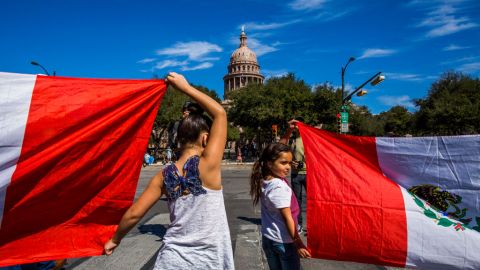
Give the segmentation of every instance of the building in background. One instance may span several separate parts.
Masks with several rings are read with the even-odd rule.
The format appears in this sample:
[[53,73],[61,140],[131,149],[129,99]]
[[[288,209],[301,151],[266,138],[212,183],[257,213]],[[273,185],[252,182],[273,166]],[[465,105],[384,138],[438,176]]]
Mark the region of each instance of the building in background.
[[264,80],[264,76],[260,72],[260,67],[258,63],[256,55],[247,45],[247,36],[245,33],[243,26],[240,36],[240,46],[232,53],[228,67],[228,73],[223,77],[224,83],[224,99],[228,102],[228,94],[232,91],[239,89],[253,83],[258,84],[262,84]]

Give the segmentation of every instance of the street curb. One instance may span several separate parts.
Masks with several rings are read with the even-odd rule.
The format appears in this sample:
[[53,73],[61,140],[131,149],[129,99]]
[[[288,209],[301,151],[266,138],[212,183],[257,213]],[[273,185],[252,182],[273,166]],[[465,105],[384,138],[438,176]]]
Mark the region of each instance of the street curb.
[[[240,163],[236,162],[232,162],[222,161],[221,166],[240,166],[238,167],[246,166],[253,166],[254,162],[244,162]],[[155,163],[147,166],[148,167],[152,166],[155,167],[161,167],[166,165],[167,164],[159,163]]]

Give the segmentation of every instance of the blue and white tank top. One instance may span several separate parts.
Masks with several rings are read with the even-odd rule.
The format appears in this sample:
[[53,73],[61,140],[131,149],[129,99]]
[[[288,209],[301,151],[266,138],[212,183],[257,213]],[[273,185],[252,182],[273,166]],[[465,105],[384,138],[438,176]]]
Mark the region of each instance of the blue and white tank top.
[[166,188],[171,222],[163,239],[163,244],[160,249],[154,269],[234,269],[233,255],[229,229],[224,205],[223,190],[213,190],[203,187],[199,175],[198,166],[200,158],[192,155],[186,162],[183,168],[184,173],[182,175],[174,164],[168,166],[163,170],[164,182]]

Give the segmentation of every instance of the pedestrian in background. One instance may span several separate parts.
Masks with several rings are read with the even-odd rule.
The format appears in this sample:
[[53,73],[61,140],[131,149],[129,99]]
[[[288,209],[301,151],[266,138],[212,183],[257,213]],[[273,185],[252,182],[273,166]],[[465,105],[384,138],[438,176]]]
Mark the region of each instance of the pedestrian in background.
[[287,145],[279,143],[272,143],[264,149],[259,159],[254,164],[252,171],[250,182],[250,194],[252,197],[254,205],[261,203],[262,243],[262,247],[265,253],[270,270],[301,269],[300,261],[300,257],[305,258],[311,257],[310,253],[302,241],[296,228],[299,211],[299,207],[296,198],[287,182],[286,177],[290,172],[293,154]]
[[200,112],[191,113],[179,123],[177,138],[181,148],[181,154],[176,163],[167,166],[152,179],[149,185],[137,201],[129,208],[122,218],[115,234],[104,246],[106,255],[110,255],[119,244],[121,240],[141,219],[145,214],[162,196],[166,194],[171,219],[171,223],[163,239],[163,243],[159,250],[154,269],[234,269],[233,256],[229,230],[224,203],[221,176],[221,164],[227,131],[227,118],[223,107],[207,95],[192,87],[181,74],[169,73],[167,80],[173,87],[186,94],[199,103],[213,119],[214,122]]
[[172,161],[172,150],[169,145],[166,150],[166,160],[167,158],[166,162],[169,163]]
[[242,146],[241,148],[240,143],[238,143],[237,146],[237,155],[236,162],[239,163],[243,163],[242,150]]
[[293,154],[293,158],[291,174],[291,185],[294,193],[296,197],[301,210],[298,219],[298,224],[297,229],[299,233],[306,231],[306,227],[304,227],[302,214],[305,213],[303,205],[303,198],[306,197],[307,187],[307,170],[305,160],[304,148],[302,139],[298,130],[297,123],[300,122],[304,122],[303,117],[298,117],[291,119],[288,123],[288,127],[284,136],[280,140],[279,142],[288,145],[290,137],[293,137],[293,141],[290,143]]
[[151,156],[147,151],[144,155],[144,158],[143,167],[150,165],[152,165],[154,160],[153,156]]

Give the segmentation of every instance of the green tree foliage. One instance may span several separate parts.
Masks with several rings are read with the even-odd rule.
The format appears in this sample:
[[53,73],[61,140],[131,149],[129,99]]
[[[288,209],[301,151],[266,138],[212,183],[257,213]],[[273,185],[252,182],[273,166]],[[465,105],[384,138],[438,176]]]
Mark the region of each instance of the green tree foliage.
[[413,126],[413,114],[408,111],[405,107],[401,106],[393,106],[389,111],[383,112],[377,117],[379,122],[383,123],[383,129],[385,134],[392,134],[398,136],[404,136],[407,134],[413,134],[412,124]]
[[415,126],[417,135],[445,135],[478,134],[480,131],[480,82],[478,78],[474,79],[461,73],[447,72],[437,82],[433,83],[426,98],[414,100],[419,109],[415,116]]
[[189,100],[189,97],[178,91],[174,89],[169,85],[166,92],[164,96],[160,107],[157,113],[157,116],[155,120],[156,127],[166,128],[172,123],[181,118],[182,112],[182,108],[184,103]]
[[[175,122],[181,119],[183,106],[186,101],[191,101],[189,97],[168,85],[166,92],[164,96],[160,107],[157,113],[156,120],[155,118],[153,129],[156,135],[152,139],[154,144],[160,145],[160,140],[168,130],[170,130]],[[199,90],[205,93],[214,99],[219,102],[220,100],[218,96],[214,90],[211,90],[206,87],[198,85],[191,85]]]
[[192,84],[193,87],[199,90],[208,95],[216,101],[219,102],[221,101],[217,94],[215,90],[212,90],[206,87],[199,85]]
[[[336,116],[339,112],[341,103],[341,91],[328,84],[317,85],[313,89],[302,80],[291,73],[285,76],[270,78],[263,84],[251,84],[244,88],[230,92],[231,107],[228,111],[229,120],[232,124],[228,130],[228,140],[250,139],[254,137],[259,137],[261,141],[272,137],[271,125],[279,125],[279,134],[283,134],[289,119],[294,116],[303,116],[307,124],[314,125],[322,124],[322,129],[338,132],[338,124]],[[378,115],[373,115],[367,107],[350,103],[350,135],[379,136],[389,135],[402,136],[407,134],[422,135],[451,135],[480,133],[480,81],[459,73],[450,72],[443,75],[437,82],[433,83],[427,96],[423,99],[414,100],[419,110],[413,114],[404,107],[396,106]],[[166,129],[181,117],[181,108],[188,97],[169,87],[163,101],[155,123],[156,127]],[[220,100],[214,91],[202,86],[194,86],[219,101]],[[244,132],[240,135],[237,126],[242,125]]]
[[341,89],[335,89],[330,85],[325,83],[321,85],[316,86],[312,94],[312,102],[310,106],[310,112],[307,114],[315,117],[314,124],[322,124],[322,128],[334,132],[338,132],[337,114],[339,113],[339,109],[341,105]]
[[282,77],[269,79],[264,85],[258,84],[251,84],[238,91],[233,91],[228,95],[232,102],[229,111],[229,121],[233,121],[237,125],[254,129],[260,128],[270,128],[274,123],[282,127],[286,127],[286,121],[294,116],[299,115],[303,116],[307,122],[311,122],[313,118],[310,114],[310,109],[312,102],[310,87],[302,80],[297,79],[294,74],[291,73]]
[[384,134],[383,126],[383,122],[379,121],[377,116],[372,115],[368,108],[365,106],[358,106],[351,104],[350,107],[350,115],[349,120],[350,124],[349,129],[349,134],[353,135],[366,136],[380,136]]
[[263,85],[257,84],[249,84],[248,86],[239,90],[233,91],[229,93],[229,97],[231,101],[231,106],[228,111],[228,119],[237,125],[248,126],[259,126],[261,123],[266,121],[265,113],[270,113],[264,101],[263,97],[265,94],[265,89]]
[[[162,128],[166,128],[173,124],[173,123],[181,118],[182,114],[182,110],[183,106],[186,101],[191,101],[189,97],[182,93],[176,90],[169,85],[166,92],[159,109],[157,115],[155,122],[155,126]],[[192,86],[205,93],[211,97],[218,102],[220,102],[219,98],[215,91],[199,85],[192,85]]]
[[227,130],[227,141],[235,141],[239,140],[240,136],[240,135],[239,131],[237,127],[232,125],[228,125]]
[[282,124],[285,120],[295,116],[304,116],[305,122],[309,123],[314,120],[310,113],[310,108],[312,103],[311,92],[311,88],[304,81],[297,78],[292,72],[282,77],[276,77],[269,79],[265,85],[267,95],[269,95],[271,100],[270,107],[277,109],[278,113],[274,123],[277,124]]

